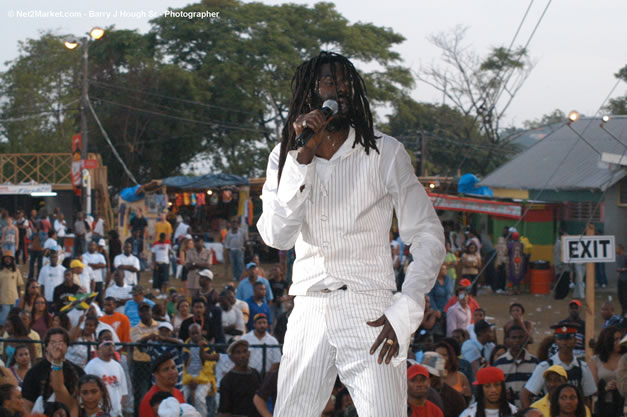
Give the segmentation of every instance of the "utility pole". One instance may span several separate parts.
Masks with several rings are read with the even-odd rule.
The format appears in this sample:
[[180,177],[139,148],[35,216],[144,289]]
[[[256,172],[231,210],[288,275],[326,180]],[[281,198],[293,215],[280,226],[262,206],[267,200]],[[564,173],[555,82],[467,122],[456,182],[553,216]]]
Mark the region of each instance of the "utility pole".
[[[80,104],[81,116],[80,126],[81,134],[81,160],[85,162],[88,158],[88,139],[87,118],[88,96],[88,45],[89,41],[88,38],[84,38],[82,42],[82,88]],[[90,197],[84,180],[83,183],[81,198],[82,202],[81,206],[83,211],[86,211],[90,205],[88,201]],[[81,177],[85,176],[86,168],[82,167]],[[86,212],[86,216],[90,214]]]

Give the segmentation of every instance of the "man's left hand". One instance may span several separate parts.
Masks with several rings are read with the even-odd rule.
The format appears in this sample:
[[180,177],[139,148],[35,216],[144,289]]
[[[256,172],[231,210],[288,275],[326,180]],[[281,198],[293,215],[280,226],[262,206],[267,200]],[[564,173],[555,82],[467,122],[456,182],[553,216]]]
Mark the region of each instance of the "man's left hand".
[[395,332],[385,315],[383,315],[374,321],[368,321],[367,324],[373,327],[379,327],[384,326],[377,338],[374,342],[370,350],[370,355],[374,354],[381,344],[382,345],[377,362],[380,364],[385,360],[385,364],[389,364],[393,357],[398,356],[399,346]]

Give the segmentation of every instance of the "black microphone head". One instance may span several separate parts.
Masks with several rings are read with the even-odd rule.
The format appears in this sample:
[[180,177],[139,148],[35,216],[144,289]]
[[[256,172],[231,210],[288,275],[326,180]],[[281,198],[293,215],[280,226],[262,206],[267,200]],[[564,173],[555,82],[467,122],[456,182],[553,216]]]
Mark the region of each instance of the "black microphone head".
[[322,111],[326,116],[327,118],[338,113],[338,105],[336,101],[332,99],[329,99],[325,101],[324,102],[322,106]]

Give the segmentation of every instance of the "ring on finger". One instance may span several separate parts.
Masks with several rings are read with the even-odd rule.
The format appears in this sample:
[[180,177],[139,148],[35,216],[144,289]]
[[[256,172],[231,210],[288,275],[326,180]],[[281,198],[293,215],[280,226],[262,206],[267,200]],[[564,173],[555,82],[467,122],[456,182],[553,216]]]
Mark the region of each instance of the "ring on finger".
[[302,121],[301,125],[303,128],[307,128],[307,121],[306,119]]
[[391,346],[392,345],[394,344],[394,340],[390,339],[386,339],[386,343]]

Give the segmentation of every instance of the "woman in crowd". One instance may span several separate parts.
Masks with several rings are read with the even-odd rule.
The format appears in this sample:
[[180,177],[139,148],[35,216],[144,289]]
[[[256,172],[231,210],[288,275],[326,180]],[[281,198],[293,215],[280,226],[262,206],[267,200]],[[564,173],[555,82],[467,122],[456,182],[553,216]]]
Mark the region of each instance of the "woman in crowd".
[[52,318],[51,323],[51,328],[62,328],[69,332],[71,329],[71,322],[67,314],[63,313],[58,313]]
[[111,404],[107,389],[101,379],[97,376],[88,374],[81,377],[79,380],[78,386],[80,398],[80,404],[79,417],[110,417]]
[[594,349],[595,354],[589,364],[590,369],[598,388],[598,400],[596,404],[596,415],[607,417],[622,416],[623,406],[624,400],[617,390],[617,370],[620,359],[623,354],[627,352],[627,347],[621,346],[620,341],[624,333],[614,326],[610,326],[602,330]]
[[[472,282],[479,272],[482,264],[481,255],[479,254],[477,244],[473,240],[469,240],[466,245],[466,249],[461,258],[462,270],[462,278],[468,279]],[[476,284],[472,286],[475,288]]]
[[448,274],[446,264],[443,264],[440,270],[434,286],[429,294],[430,301],[432,307],[442,313],[444,312],[444,308],[452,294],[453,286],[453,282],[451,278]]
[[174,330],[174,334],[178,334],[181,325],[184,320],[192,316],[190,313],[190,304],[188,300],[184,297],[180,297],[177,304],[177,313],[173,316],[172,323]]
[[489,365],[494,367],[494,364],[498,358],[506,353],[508,348],[504,345],[503,344],[499,344],[495,346],[494,347],[490,355]]
[[533,339],[532,335],[534,330],[534,324],[529,321],[524,319],[525,310],[522,304],[518,303],[512,303],[509,308],[510,320],[505,323],[503,329],[505,334],[507,333],[509,328],[515,325],[520,327],[526,331],[528,340],[527,344],[533,344]]
[[6,225],[2,229],[1,237],[2,247],[2,251],[11,251],[14,255],[18,244],[19,237],[19,233],[18,228],[14,224],[12,216],[8,216],[6,220]]
[[571,384],[564,384],[555,389],[551,395],[550,404],[550,412],[552,417],[585,417],[586,413],[583,396],[575,386]]
[[21,390],[23,384],[23,380],[26,374],[31,367],[32,364],[31,361],[30,351],[27,345],[19,345],[15,347],[15,351],[12,364],[9,368],[15,377],[17,381]]
[[177,266],[176,278],[180,278],[183,282],[187,280],[186,259],[186,252],[194,247],[191,235],[185,235],[180,244],[178,249]]
[[[31,339],[27,336],[29,332],[20,318],[17,309],[13,309],[9,314],[5,323],[5,330],[8,335],[8,338],[13,339],[25,340],[28,347],[31,358],[35,357],[35,351],[33,343],[29,343]],[[17,342],[6,342],[3,349],[4,353],[3,358],[5,363],[7,364],[11,363],[14,355],[15,355],[17,346],[25,343]]]
[[[459,260],[456,255],[449,241],[446,241],[445,244],[446,251],[447,253],[444,260],[444,264],[447,268],[447,274],[451,279],[454,286],[454,283],[457,278],[457,267]],[[454,287],[450,289],[452,293]]]
[[45,298],[41,295],[36,295],[34,303],[32,313],[32,318],[31,329],[36,331],[40,336],[41,339],[43,340],[48,329],[51,328],[51,322],[52,316],[48,310],[48,305]]
[[20,389],[16,386],[11,384],[4,384],[0,386],[0,406],[7,410],[11,416],[18,417],[22,417],[26,415],[26,411],[24,401],[22,397]]
[[[97,318],[93,316],[87,316],[84,314],[80,317],[78,325],[71,329],[70,334],[70,338],[71,342],[96,342],[96,336],[95,332],[99,322]],[[91,358],[89,353],[93,351],[88,345],[82,344],[72,344],[68,349],[66,355],[66,359],[71,362],[80,367],[84,367]],[[80,328],[84,321],[84,329]]]
[[441,355],[445,360],[446,375],[442,376],[442,381],[463,395],[467,403],[471,400],[472,394],[470,384],[467,377],[459,371],[459,366],[457,357],[452,346],[445,342],[441,342],[435,345],[435,352]]
[[34,306],[35,298],[40,295],[40,288],[39,283],[35,280],[29,280],[26,285],[26,290],[24,296],[20,300],[18,307],[22,310],[32,312]]

